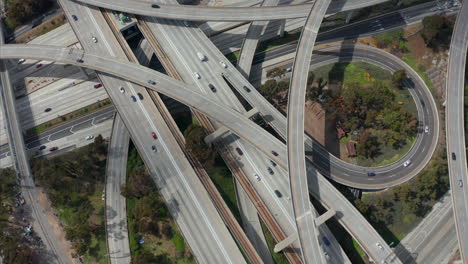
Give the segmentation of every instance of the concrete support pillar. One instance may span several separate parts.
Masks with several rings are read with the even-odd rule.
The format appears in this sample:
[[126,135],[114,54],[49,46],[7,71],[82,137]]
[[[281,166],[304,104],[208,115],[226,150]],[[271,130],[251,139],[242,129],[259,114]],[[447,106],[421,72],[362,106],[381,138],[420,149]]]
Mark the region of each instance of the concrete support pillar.
[[[229,129],[223,126],[215,131],[209,135],[204,138],[205,142],[209,145],[218,138],[229,131]],[[252,108],[252,109],[244,114],[245,117],[250,118],[259,113],[259,112],[256,108]]]
[[295,233],[291,235],[287,237],[287,238],[275,245],[274,250],[275,253],[277,253],[281,251],[288,246],[294,242],[298,237],[297,238],[297,233]]
[[282,20],[281,19],[279,28],[278,32],[278,35],[281,37],[285,36],[284,35],[286,20],[284,20],[286,19]]
[[317,218],[315,219],[315,223],[318,227],[319,226],[325,222],[336,214],[336,211],[333,209],[328,210],[328,211]]
[[352,18],[353,12],[353,10],[352,10],[348,12],[346,18],[345,24],[348,24],[349,23],[351,18]]

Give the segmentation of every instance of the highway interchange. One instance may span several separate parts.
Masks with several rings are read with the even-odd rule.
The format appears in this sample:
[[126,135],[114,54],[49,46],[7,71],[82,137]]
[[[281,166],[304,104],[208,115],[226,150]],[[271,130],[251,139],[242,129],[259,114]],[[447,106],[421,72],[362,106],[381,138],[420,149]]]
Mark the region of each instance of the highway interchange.
[[[415,100],[418,107],[418,115],[423,124],[431,126],[429,136],[422,133],[419,134],[415,144],[412,149],[405,158],[387,167],[375,168],[379,177],[376,178],[378,182],[369,184],[367,176],[361,177],[367,174],[368,169],[352,166],[349,164],[339,161],[339,159],[330,155],[322,148],[321,155],[310,138],[306,145],[306,152],[308,147],[314,145],[314,148],[310,151],[317,155],[318,159],[313,155],[313,165],[308,161],[308,181],[316,183],[315,185],[302,184],[302,188],[309,186],[311,193],[327,207],[340,212],[344,215],[340,220],[347,230],[354,235],[355,238],[373,259],[383,263],[398,263],[397,259],[391,256],[391,251],[379,236],[367,222],[347,201],[336,202],[345,198],[337,195],[334,187],[325,180],[321,176],[315,169],[316,166],[326,175],[339,182],[352,186],[355,184],[362,188],[373,189],[380,189],[396,185],[405,181],[416,175],[429,161],[435,148],[438,136],[438,116],[434,101],[429,91],[419,76],[408,66],[390,55],[380,51],[358,46],[348,47],[345,46],[322,51],[325,53],[329,52],[343,56],[339,59],[360,60],[370,62],[381,66],[391,71],[404,68],[408,71],[412,81],[410,85],[414,85],[414,90],[412,94],[415,98],[420,98],[420,100]],[[291,154],[291,150],[287,153],[285,146],[277,139],[255,126],[255,124],[243,115],[241,109],[235,110],[229,109],[215,101],[205,97],[198,93],[192,90],[193,80],[186,83],[179,82],[151,70],[145,69],[143,67],[111,58],[116,56],[119,52],[114,49],[115,44],[108,43],[107,41],[104,43],[111,57],[106,57],[105,47],[97,56],[96,45],[91,44],[86,32],[81,33],[79,26],[71,25],[79,38],[86,51],[85,53],[75,48],[62,49],[43,46],[25,45],[5,45],[0,48],[1,58],[28,58],[38,60],[58,61],[67,64],[71,64],[82,67],[87,67],[98,71],[100,78],[105,85],[106,89],[120,114],[132,112],[128,103],[123,102],[119,97],[116,87],[120,87],[122,80],[111,77],[109,76],[117,76],[153,90],[158,91],[182,102],[202,112],[220,124],[229,128],[230,132],[240,137],[240,141],[244,140],[253,147],[253,152],[262,151],[265,158],[273,160],[284,169],[291,168],[288,164],[286,157]],[[262,115],[269,115],[273,116],[272,125],[278,131],[282,131],[284,137],[286,118],[280,114],[259,95],[253,87],[253,96],[245,95],[244,85],[251,87],[241,74],[234,69],[236,68],[226,61],[227,67],[223,72],[224,77],[253,105],[259,110]],[[100,33],[100,39],[112,39],[111,34],[100,28],[100,22],[95,22],[100,12],[70,1],[62,1],[62,7],[66,6],[64,9],[67,15],[74,13],[80,13],[80,17],[88,24],[94,25]],[[149,153],[142,155],[146,164],[151,163],[151,159],[144,156],[151,154],[143,142],[135,142],[140,153]],[[293,74],[301,70],[307,73],[309,63],[307,59],[311,56],[300,56],[303,60],[301,67],[292,67],[298,70],[293,72]],[[336,61],[336,57],[332,59],[323,55],[321,61],[314,63],[314,56],[312,56],[312,65],[319,65]],[[415,167],[403,169],[401,165],[405,160],[411,158]],[[210,58],[216,57],[215,62],[225,57],[218,52],[211,54],[207,51],[205,54]],[[320,157],[325,157],[325,161],[329,160],[337,159],[335,163],[331,162],[334,166],[327,164],[322,161],[322,169],[320,167]],[[305,163],[304,166],[304,172],[298,174],[289,172],[289,178],[293,175],[298,175],[300,180],[307,180],[305,177]],[[197,258],[203,259],[205,255],[206,264],[214,260],[206,258],[209,254],[198,253]],[[129,131],[133,138],[139,137],[143,135],[140,131]],[[299,138],[304,137],[303,133],[296,132],[303,131],[303,124],[301,129],[292,130],[298,134],[293,136]],[[355,227],[351,225],[352,221],[364,223],[359,227]],[[318,249],[318,245],[310,244],[306,249]],[[128,128],[128,123],[132,122],[131,117],[123,118]],[[145,105],[142,112],[146,112],[148,109],[155,108],[149,105]],[[324,9],[317,22],[316,27],[320,25],[321,18],[325,13]],[[322,251],[318,250],[310,256],[318,257]],[[146,80],[154,80],[156,85],[149,84]],[[157,177],[159,173],[155,172],[155,181],[161,183]],[[209,76],[213,81],[221,76]],[[288,147],[302,145],[303,144],[287,144]],[[365,238],[364,233],[371,231],[369,237]],[[259,20],[265,19],[266,16],[258,15]],[[186,75],[192,75],[193,71],[189,69]],[[287,16],[279,12],[274,14],[280,16]],[[183,24],[179,22],[177,26],[183,29]],[[300,119],[293,123],[297,125],[301,123]],[[303,111],[299,107],[298,114],[303,114]],[[200,37],[193,33],[192,36],[196,39]],[[311,46],[308,50],[312,53],[313,41]],[[304,261],[310,261],[312,257],[307,257]],[[190,94],[190,100],[183,98]],[[386,249],[382,252],[380,249],[382,245]],[[222,233],[221,229],[218,224],[217,230]],[[299,238],[301,238],[302,233],[299,228]],[[235,257],[230,258],[225,254],[226,259],[235,259]],[[311,205],[303,200],[308,208]],[[296,198],[292,195],[293,205]],[[186,230],[183,234],[190,233],[190,230]],[[387,179],[395,176],[399,176],[394,179]],[[309,238],[318,237],[312,234]],[[110,75],[102,75],[103,71]],[[95,4],[96,1],[86,0]],[[208,46],[213,44],[208,40]],[[427,155],[416,155],[420,153],[424,153]],[[329,166],[328,170],[324,170],[323,168]],[[353,178],[346,172],[351,172]],[[120,1],[123,5],[127,1]],[[179,18],[176,14],[172,18]],[[345,180],[338,176],[345,176]],[[301,100],[303,96],[296,97]],[[343,168],[344,173],[338,169]],[[286,171],[283,175],[288,177]],[[248,56],[253,58],[253,53]],[[139,89],[144,92],[144,87]],[[132,85],[129,82],[124,85]],[[172,87],[168,90],[164,87]],[[302,254],[304,258],[308,254]],[[314,261],[310,263],[318,263],[318,261]],[[192,20],[198,20],[195,18],[191,17]],[[201,43],[207,42],[203,39]],[[304,74],[297,75],[304,77]],[[192,247],[193,243],[188,242]],[[136,9],[136,13],[141,12]],[[157,23],[152,26],[157,27]],[[114,85],[109,85],[112,81]],[[205,93],[210,93],[209,89]],[[153,113],[158,111],[153,109]],[[184,166],[184,171],[188,168]],[[76,61],[81,59],[83,62]],[[292,81],[296,79],[293,76]],[[104,82],[107,79],[109,83]],[[204,208],[204,211],[210,209]],[[304,151],[301,152],[303,157]],[[89,20],[85,19],[89,16]],[[155,18],[154,22],[158,22]],[[362,50],[362,54],[358,53]],[[203,76],[203,79],[208,77]],[[144,93],[146,98],[147,93]],[[176,13],[180,11],[173,11]],[[371,54],[369,57],[367,53]],[[308,201],[308,194],[306,198]]]

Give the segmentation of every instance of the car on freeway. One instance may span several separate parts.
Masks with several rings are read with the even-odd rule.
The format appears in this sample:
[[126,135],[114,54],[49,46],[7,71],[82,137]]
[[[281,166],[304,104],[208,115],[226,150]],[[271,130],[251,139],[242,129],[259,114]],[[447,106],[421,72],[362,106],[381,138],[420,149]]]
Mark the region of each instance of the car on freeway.
[[156,85],[156,82],[152,80],[149,80],[146,82],[152,85]]
[[199,73],[198,72],[194,72],[194,75],[196,79],[200,79],[201,77]]
[[81,59],[80,59],[75,60],[79,63],[83,63],[84,61]]
[[124,87],[121,86],[119,89],[119,90],[122,94],[126,92],[125,91]]
[[409,166],[411,162],[411,160],[408,160],[404,162],[403,165],[405,167]]
[[156,4],[152,4],[151,6],[152,8],[156,8],[159,9],[160,7],[160,6]]
[[243,87],[246,92],[250,92],[252,90],[246,86],[243,86]]
[[89,135],[84,138],[87,140],[91,140],[95,137],[93,135]]
[[155,132],[151,132],[151,134],[153,138],[153,139],[157,140],[158,138]]
[[259,175],[256,173],[254,173],[254,176],[257,181],[260,181],[261,180]]
[[324,252],[324,255],[327,260],[330,260],[330,256],[329,256],[328,252]]
[[275,151],[271,151],[271,152],[274,156],[278,156],[279,154]]
[[282,196],[281,192],[279,190],[275,190],[274,192],[278,198],[281,198]]
[[95,43],[97,43],[97,38],[94,36],[92,36],[92,41]]
[[46,147],[45,145],[41,145],[39,148],[39,150],[43,150],[47,148]]
[[272,166],[276,167],[277,165],[274,161],[270,160],[270,162],[272,165]]
[[45,112],[49,112],[53,109],[50,108],[47,108],[43,111]]
[[18,60],[18,64],[24,63],[25,61],[25,59],[23,58]]
[[243,151],[239,148],[237,146],[236,150],[239,155],[243,155]]
[[94,85],[95,90],[96,89],[102,87],[102,83],[98,83]]
[[153,146],[151,147],[153,152],[157,152],[157,149],[155,145],[151,145]]
[[268,167],[267,169],[270,175],[273,175],[274,173],[274,172],[271,167]]
[[217,91],[214,85],[212,84],[210,84],[208,85],[212,92],[216,92]]
[[221,64],[223,68],[227,68],[228,66],[225,62],[221,61],[220,60],[220,64]]
[[322,239],[325,245],[328,246],[331,244],[327,237],[323,236]]
[[459,180],[458,183],[459,187],[463,187],[463,183],[462,180]]
[[425,126],[425,130],[424,128],[425,133],[429,133],[429,127],[427,126]]
[[36,64],[36,66],[34,67],[39,68],[43,66],[43,64],[42,64]]
[[72,17],[74,20],[75,21],[79,20],[78,19],[76,15],[72,15]]
[[140,100],[143,100],[143,95],[141,93],[137,93],[138,96]]
[[52,147],[48,150],[50,151],[54,151],[58,150],[58,147],[56,146]]
[[131,98],[133,102],[136,102],[137,101],[135,96],[132,95]]
[[456,160],[456,155],[453,151],[451,154],[452,158],[452,160]]
[[368,171],[367,176],[372,177],[372,176],[376,176],[376,173],[374,172],[369,172]]

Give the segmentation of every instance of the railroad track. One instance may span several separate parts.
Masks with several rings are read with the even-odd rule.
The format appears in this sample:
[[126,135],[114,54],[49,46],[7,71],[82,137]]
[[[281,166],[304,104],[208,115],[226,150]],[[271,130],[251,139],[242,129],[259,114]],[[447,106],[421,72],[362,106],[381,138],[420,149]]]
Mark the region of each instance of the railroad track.
[[[259,195],[251,185],[247,177],[239,167],[234,157],[223,143],[217,142],[212,145],[214,145],[226,163],[228,167],[244,189],[255,206],[260,215],[276,242],[284,240],[286,236],[280,226],[278,225],[273,216],[264,204]],[[144,20],[137,18],[138,23],[143,34],[153,48],[161,63],[165,69],[169,76],[181,81],[183,80],[161,47]],[[227,224],[222,212],[218,206],[218,202],[213,199],[214,196],[218,196],[222,203],[230,216],[232,214],[209,177],[197,159],[193,159],[192,165],[196,171],[201,167],[201,171],[197,174],[207,190],[226,224],[236,239],[241,245],[245,249],[235,234],[235,231]],[[204,128],[208,134],[216,131],[210,120],[203,114],[191,108],[194,117]],[[298,263],[302,263],[301,258],[291,246],[284,249],[283,251],[289,262],[294,264]],[[232,215],[234,221],[233,225],[242,230],[240,226]],[[252,245],[243,231],[241,236],[245,237],[250,245]],[[186,152],[185,146],[180,147]],[[185,143],[185,139],[180,141]],[[188,158],[191,156],[186,154]]]
[[[157,92],[150,90],[146,90],[161,114],[183,152],[194,169],[196,174],[204,186],[213,202],[223,221],[242,248],[251,262],[255,264],[262,264],[263,262],[248,238],[245,234],[214,184],[209,176],[206,172],[201,164],[190,151],[185,148],[185,139],[179,129]],[[149,36],[147,39],[153,48],[158,47],[155,51],[167,73],[172,77],[182,81],[182,79],[160,47],[156,40],[152,35],[146,23],[139,29],[148,34],[144,36]],[[137,59],[120,32],[112,19],[109,11],[100,9],[115,36],[130,62],[138,63]]]

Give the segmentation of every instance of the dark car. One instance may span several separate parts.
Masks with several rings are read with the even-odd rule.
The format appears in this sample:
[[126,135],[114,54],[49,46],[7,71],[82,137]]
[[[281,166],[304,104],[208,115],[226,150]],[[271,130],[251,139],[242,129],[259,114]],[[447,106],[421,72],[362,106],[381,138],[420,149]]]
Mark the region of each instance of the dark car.
[[152,4],[151,7],[154,8],[160,8],[160,6],[156,4]]
[[75,60],[79,63],[83,63],[84,61],[81,59],[80,59]]
[[250,88],[246,87],[248,86],[243,86],[243,87],[246,92],[250,92],[251,91]]
[[95,87],[96,89],[102,87],[102,83],[98,83],[94,85],[94,89]]
[[456,155],[453,151],[451,155],[452,155],[452,160],[456,160]]
[[213,91],[211,92],[216,92],[216,89],[214,85],[212,84],[207,85],[209,86],[209,88]]
[[140,100],[143,100],[143,95],[141,93],[137,93],[138,96]]
[[278,156],[279,154],[275,151],[271,151],[271,152],[274,156]]
[[153,139],[157,140],[158,138],[155,132],[151,132],[151,134],[153,138]]
[[157,152],[157,149],[155,145],[152,145],[152,150],[153,152]]
[[274,172],[271,167],[268,167],[267,169],[270,175],[273,175],[274,173]]
[[38,64],[34,67],[39,68],[43,66],[43,64]]
[[156,82],[152,80],[147,80],[147,84],[148,83],[152,85],[156,85]]
[[78,19],[76,15],[72,15],[72,17],[74,20],[75,21],[79,20]]
[[59,150],[58,149],[58,147],[56,146],[54,147],[53,147],[48,150],[53,151]]
[[274,191],[278,198],[281,198],[282,196],[282,194],[277,190]]
[[272,165],[272,166],[276,167],[277,165],[274,161],[270,160],[270,161]]
[[322,239],[325,245],[328,246],[331,244],[329,240],[328,241],[327,237],[323,236]]
[[377,175],[374,173],[376,172],[368,172],[367,174],[369,177]]
[[135,96],[132,95],[131,98],[133,101],[134,102],[136,102],[137,101]]
[[43,150],[47,148],[46,147],[45,145],[41,145],[39,148],[39,150]]
[[43,111],[48,112],[49,112],[53,109],[50,108],[47,108]]
[[243,153],[241,149],[237,147],[236,150],[239,155],[243,155]]

